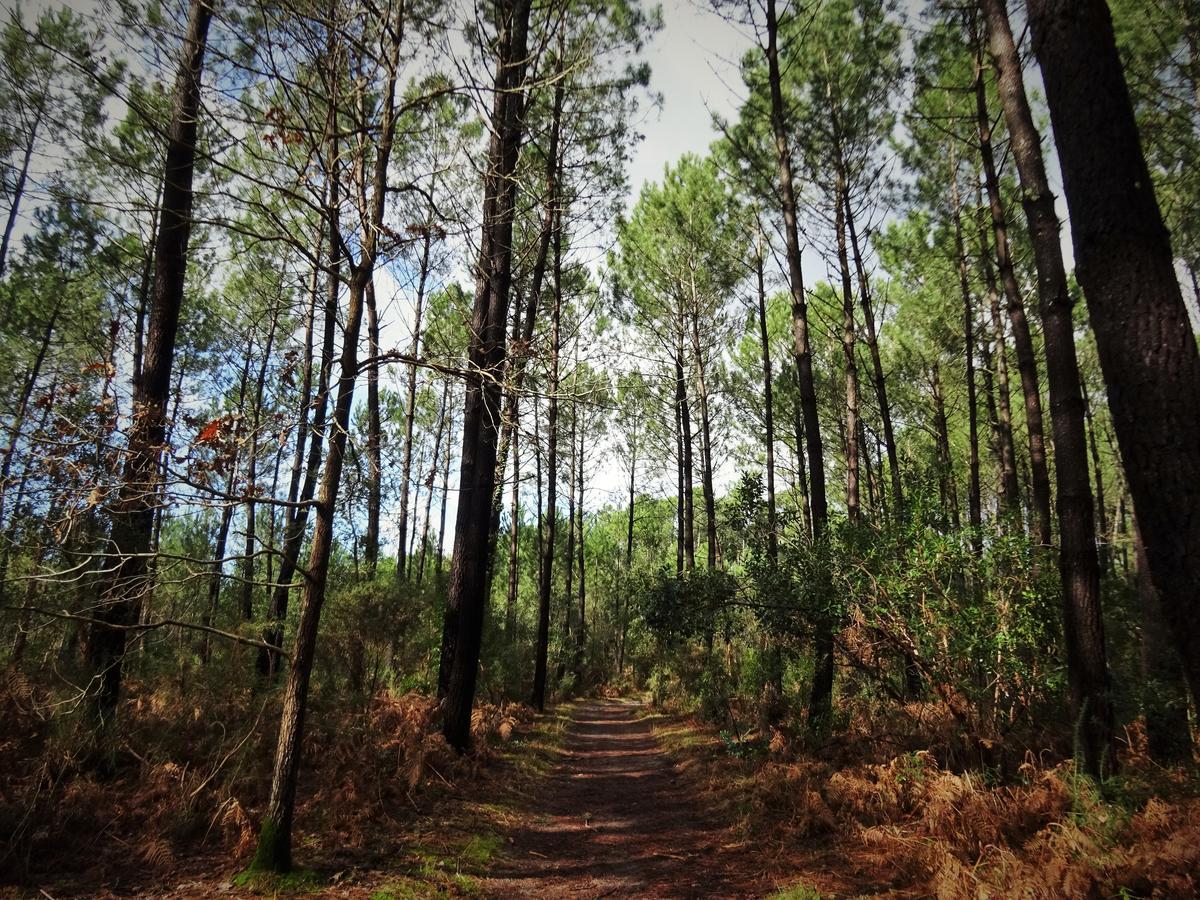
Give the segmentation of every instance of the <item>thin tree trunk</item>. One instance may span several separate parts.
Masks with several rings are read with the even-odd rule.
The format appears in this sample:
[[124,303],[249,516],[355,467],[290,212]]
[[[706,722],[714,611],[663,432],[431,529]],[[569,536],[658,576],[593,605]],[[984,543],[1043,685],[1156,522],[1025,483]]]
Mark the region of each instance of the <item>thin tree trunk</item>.
[[367,507],[367,524],[364,539],[364,553],[368,580],[375,580],[380,546],[380,522],[382,499],[381,419],[379,389],[379,364],[376,360],[380,353],[378,316],[374,280],[373,276],[368,280],[365,291],[369,364],[366,371],[368,424],[367,447],[368,488]]
[[1098,555],[1101,578],[1111,572],[1112,565],[1111,552],[1111,537],[1106,505],[1103,474],[1092,409],[1085,382],[1081,380],[1082,398],[1095,487],[1095,508],[1097,521]]
[[980,258],[988,296],[994,349],[987,369],[994,379],[996,407],[995,425],[1001,475],[1001,506],[1010,515],[1016,518],[1020,508],[1020,487],[1018,478],[1012,422],[1010,389],[1005,328],[1000,309],[1000,302],[982,208],[979,223]]
[[860,290],[860,303],[864,318],[867,345],[870,352],[875,393],[880,410],[884,444],[887,455],[893,504],[898,511],[903,506],[903,492],[890,405],[887,393],[886,378],[881,358],[870,284],[866,271],[858,238],[848,189],[844,195],[846,223]]
[[991,121],[987,106],[982,49],[976,51],[976,70],[975,89],[980,151],[995,243],[995,252],[1001,285],[1005,294],[1024,399],[1029,448],[1031,499],[1037,526],[1037,536],[1041,546],[1050,547],[1052,538],[1051,496],[1037,360],[1021,294],[1011,256],[1006,215],[1001,196],[992,145]]
[[692,317],[692,343],[696,361],[698,402],[701,419],[701,468],[702,494],[705,506],[707,555],[707,567],[714,571],[720,564],[720,553],[717,534],[710,419],[704,359],[700,343],[698,303],[693,283],[692,294],[694,307]]
[[309,685],[332,548],[334,519],[347,443],[358,363],[358,348],[367,288],[375,267],[380,229],[384,214],[389,163],[395,129],[395,105],[400,48],[404,35],[403,18],[397,23],[388,22],[385,31],[390,39],[386,86],[382,93],[378,139],[371,180],[370,208],[363,210],[363,229],[358,241],[362,251],[358,263],[351,268],[338,383],[330,438],[315,513],[315,523],[295,641],[277,741],[270,797],[251,869],[284,872],[291,870],[292,825]]
[[266,373],[272,354],[278,318],[278,310],[274,309],[255,384],[254,406],[252,414],[250,444],[248,450],[245,511],[246,519],[245,539],[241,578],[241,614],[243,621],[253,620],[253,594],[256,569],[256,534],[257,458],[259,447],[259,432]]
[[[222,506],[218,529],[214,545],[212,569],[209,577],[207,606],[201,617],[201,625],[210,626],[216,621],[222,584],[227,543],[235,508],[231,497],[236,493],[239,461],[238,455],[243,428],[241,412],[244,408],[253,344],[247,346],[240,378],[237,403],[239,417],[233,438],[233,456],[229,463],[229,472],[226,480],[225,493],[227,497]],[[211,659],[212,635],[205,632],[201,637],[199,648],[201,663],[206,666]]]
[[[784,112],[777,41],[778,29],[775,0],[767,0],[766,19],[768,42],[765,50],[771,99],[771,120],[776,152],[780,194],[792,304],[793,338],[809,462],[811,520],[814,538],[820,541],[824,536],[828,517],[823,452],[807,319],[807,307],[802,271],[790,150]],[[831,713],[834,670],[832,622],[818,622],[815,643],[816,659],[810,694],[808,719],[815,726],[828,721]]]
[[575,511],[576,497],[575,492],[576,482],[575,478],[577,419],[575,402],[572,398],[571,409],[571,426],[569,436],[569,444],[571,451],[568,466],[568,514],[567,518],[568,530],[565,559],[565,569],[563,605],[564,614],[562,622],[560,656],[556,668],[555,680],[561,685],[566,671],[566,658],[570,645],[572,611],[574,600],[575,546],[576,530],[576,520]]
[[[756,271],[758,298],[758,317],[763,378],[764,416],[764,438],[766,461],[767,522],[768,528],[767,540],[768,560],[773,566],[778,560],[778,534],[775,487],[773,396],[772,371],[768,328],[767,323],[764,269],[763,236],[760,226],[758,251],[756,257]],[[632,481],[631,477],[630,530],[629,536],[631,552],[633,519],[632,500]]]
[[539,596],[537,632],[535,650],[535,666],[531,703],[540,713],[544,708],[547,673],[553,566],[556,535],[558,402],[562,291],[561,276],[561,227],[554,229],[553,297],[549,374],[547,383],[548,403],[546,464],[547,468],[547,488],[544,531],[545,537],[541,549],[538,586]]
[[13,189],[12,198],[7,216],[3,234],[0,238],[0,277],[7,271],[7,259],[12,234],[17,220],[27,181],[30,166],[45,108],[39,105],[38,112],[31,127],[22,157],[22,160]]
[[454,416],[452,406],[448,406],[447,411],[448,421],[446,433],[446,450],[443,463],[441,497],[438,538],[435,572],[435,581],[440,590],[442,582],[444,563],[444,543],[449,491],[449,473],[452,453],[451,448],[454,425]]
[[576,690],[581,686],[584,672],[587,632],[586,603],[586,550],[584,508],[585,476],[585,441],[586,429],[580,426],[577,458],[578,468],[578,492],[577,496],[579,561],[578,606],[579,623],[576,633],[576,647],[574,669],[576,676]]
[[112,511],[111,545],[117,568],[99,600],[88,641],[87,658],[93,673],[93,716],[102,730],[113,719],[120,696],[128,626],[138,622],[142,598],[146,590],[147,558],[151,545],[158,485],[160,457],[166,430],[166,411],[187,263],[187,248],[191,230],[192,188],[203,64],[212,9],[205,0],[191,0],[183,51],[172,96],[170,124],[168,128],[161,224],[155,245],[154,295],[142,376],[134,397],[133,414],[119,499]]
[[[326,202],[325,215],[329,242],[321,358],[303,481],[297,500],[302,505],[289,507],[278,579],[273,591],[263,641],[277,648],[282,647],[292,581],[302,552],[309,513],[309,505],[317,486],[331,384],[338,306],[341,283],[340,189],[339,176],[340,143],[336,131],[336,118],[331,111],[327,125],[329,145],[326,166]],[[257,662],[259,673],[265,676],[277,674],[281,657],[276,653],[260,649]],[[311,352],[306,362],[306,389],[311,387]],[[302,455],[301,438],[298,434],[297,459]],[[293,489],[298,477],[298,470],[293,470]],[[311,340],[306,338],[306,351],[311,351]],[[335,51],[331,44],[328,53],[331,59]],[[336,105],[338,99],[334,95],[329,102]],[[320,256],[321,243],[319,238],[317,260]],[[312,289],[316,289],[315,271]],[[302,412],[301,423],[307,418]]]
[[438,469],[443,437],[446,431],[449,393],[449,380],[443,384],[443,392],[438,419],[438,428],[435,438],[433,457],[427,482],[426,504],[424,514],[424,522],[418,563],[417,578],[418,587],[422,582],[425,568],[431,521],[432,503],[434,492],[434,483]]
[[518,563],[520,528],[520,464],[519,429],[514,426],[510,451],[512,456],[513,478],[511,489],[510,522],[510,534],[505,619],[505,636],[510,643],[515,639],[519,580],[519,568]]
[[[405,431],[400,487],[401,491],[398,519],[398,530],[396,576],[397,580],[406,579],[408,575],[408,564],[406,554],[410,488],[411,482],[413,438],[417,384],[417,369],[415,363],[409,365],[406,402]],[[424,237],[414,314],[414,322],[410,353],[414,358],[418,355],[422,330],[422,319],[429,264],[431,241],[431,223],[424,225]]]
[[841,339],[844,358],[846,390],[846,410],[845,425],[847,482],[846,487],[847,519],[852,524],[859,524],[861,520],[859,479],[860,475],[859,418],[858,383],[854,306],[845,232],[845,199],[846,187],[843,172],[837,174],[835,224],[838,260],[841,278],[842,296],[842,324]]
[[935,360],[931,370],[931,385],[934,407],[935,430],[937,437],[937,454],[939,466],[939,482],[942,505],[949,514],[951,524],[956,531],[960,525],[957,492],[954,479],[947,418],[940,374],[940,367]]
[[685,568],[690,570],[695,568],[694,496],[692,437],[686,378],[683,361],[683,350],[682,321],[678,325],[680,331],[676,347],[675,364],[676,386],[676,404],[678,412],[679,434],[679,441],[681,449],[681,463],[683,471],[682,488],[683,543]]
[[968,410],[968,522],[972,529],[972,544],[977,554],[982,551],[982,511],[978,425],[978,410],[975,365],[975,306],[970,287],[967,260],[963,235],[957,168],[955,165],[951,185],[956,259],[963,305],[964,352]]

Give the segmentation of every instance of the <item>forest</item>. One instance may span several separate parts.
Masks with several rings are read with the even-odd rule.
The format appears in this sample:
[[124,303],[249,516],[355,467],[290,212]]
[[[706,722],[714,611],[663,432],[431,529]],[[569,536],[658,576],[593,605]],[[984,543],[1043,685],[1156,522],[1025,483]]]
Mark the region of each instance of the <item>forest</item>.
[[[1200,7],[1187,0],[629,0],[6,0],[0,14],[0,896],[679,897],[1183,897],[1200,895]],[[707,138],[642,181],[635,163],[673,95],[655,81],[664,54],[711,66],[682,30],[685,10],[728,34],[729,98],[695,125]]]

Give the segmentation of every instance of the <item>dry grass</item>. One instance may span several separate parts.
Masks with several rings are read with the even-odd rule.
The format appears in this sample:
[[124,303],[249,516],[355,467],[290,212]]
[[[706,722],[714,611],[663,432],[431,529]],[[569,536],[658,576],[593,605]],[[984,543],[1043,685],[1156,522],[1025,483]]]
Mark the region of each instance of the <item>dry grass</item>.
[[[1128,896],[1165,897],[1200,896],[1200,779],[1194,769],[1163,770],[1135,752],[1122,759],[1121,776],[1100,790],[1074,772],[1071,761],[1028,754],[1010,775],[996,769],[946,768],[930,750],[894,750],[918,742],[920,729],[871,741],[866,718],[854,723],[848,733],[820,750],[804,750],[801,741],[776,732],[762,742],[767,751],[748,758],[733,758],[710,728],[696,721],[663,717],[658,735],[683,762],[711,805],[736,809],[746,844],[791,848],[771,864],[782,885],[789,884],[788,867],[811,882],[814,872],[828,879],[835,893],[895,892],[901,895],[946,898],[1020,897],[1039,898]],[[911,719],[931,724],[926,745],[948,747],[944,713],[932,705]],[[950,752],[959,753],[967,741],[959,736]]]
[[[23,678],[0,683],[0,884],[49,884],[128,887],[192,875],[233,873],[254,851],[259,819],[267,799],[279,701],[278,692],[180,690],[158,686],[151,692],[132,682],[122,711],[116,776],[101,780],[75,756],[81,739],[69,717],[52,718],[43,711],[47,704]],[[370,865],[373,858],[398,853],[413,839],[412,823],[480,774],[531,715],[524,707],[484,705],[473,718],[476,752],[461,758],[446,745],[435,724],[436,702],[424,695],[380,693],[348,711],[342,698],[313,697],[296,813],[296,854],[305,864],[333,870]]]

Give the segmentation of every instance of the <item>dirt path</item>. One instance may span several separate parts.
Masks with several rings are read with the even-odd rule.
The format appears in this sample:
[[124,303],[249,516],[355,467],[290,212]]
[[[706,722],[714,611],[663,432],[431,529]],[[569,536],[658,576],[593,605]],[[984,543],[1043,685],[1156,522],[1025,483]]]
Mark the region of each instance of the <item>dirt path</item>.
[[521,828],[511,834],[506,859],[497,862],[481,884],[487,896],[507,896],[585,898],[630,896],[645,897],[760,896],[771,891],[751,872],[744,871],[745,857],[729,842],[733,839],[676,771],[641,715],[642,706],[629,701],[593,701],[575,707],[566,743],[564,761],[539,790]]

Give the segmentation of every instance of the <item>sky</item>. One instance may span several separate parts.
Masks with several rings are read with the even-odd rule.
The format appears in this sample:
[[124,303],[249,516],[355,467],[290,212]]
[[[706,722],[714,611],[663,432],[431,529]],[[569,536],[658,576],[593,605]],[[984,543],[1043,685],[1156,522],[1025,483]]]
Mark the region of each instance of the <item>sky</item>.
[[738,109],[741,84],[737,63],[745,51],[753,46],[752,37],[723,20],[706,7],[687,0],[667,0],[662,5],[663,27],[645,49],[644,55],[651,68],[651,90],[661,95],[662,103],[658,108],[647,108],[639,130],[645,137],[634,153],[629,172],[631,188],[630,205],[635,201],[642,184],[662,178],[663,167],[688,152],[703,153],[718,135],[712,126],[712,112],[731,118]]

